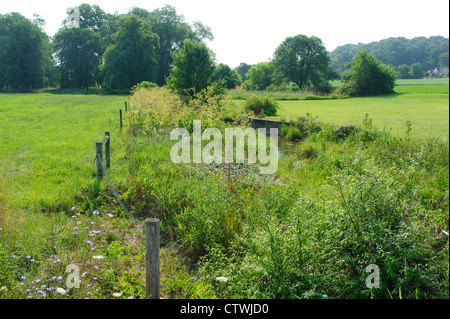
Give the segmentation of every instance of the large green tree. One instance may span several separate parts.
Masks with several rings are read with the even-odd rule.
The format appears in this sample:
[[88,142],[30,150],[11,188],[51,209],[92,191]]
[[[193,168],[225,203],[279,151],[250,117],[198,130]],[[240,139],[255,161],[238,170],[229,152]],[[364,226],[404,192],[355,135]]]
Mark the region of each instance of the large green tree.
[[201,41],[208,39],[213,39],[211,29],[200,22],[196,21],[191,25],[185,22],[183,15],[177,14],[176,10],[173,6],[167,5],[150,12],[141,8],[133,8],[130,12],[149,22],[152,27],[152,31],[158,35],[160,40],[156,50],[158,58],[158,69],[157,84],[162,85],[166,84],[166,79],[169,75],[171,70],[173,61],[172,56],[174,52],[184,45],[184,40],[189,39]]
[[96,84],[98,76],[98,69],[101,62],[101,53],[100,37],[98,33],[90,29],[80,28],[62,28],[56,34],[53,42],[60,68],[61,75],[60,86],[63,88],[77,88],[88,89]]
[[395,72],[393,67],[386,65],[377,60],[374,55],[362,50],[360,50],[346,66],[346,67],[350,69],[343,74],[343,83],[337,92],[339,92],[354,96],[361,96],[376,95],[392,93],[396,79]]
[[59,63],[61,77],[60,84],[61,88],[79,88],[88,89],[89,87],[98,85],[101,80],[99,77],[99,68],[102,56],[106,47],[105,39],[109,40],[108,34],[102,34],[103,26],[109,17],[99,6],[86,4],[81,4],[80,6],[67,10],[68,16],[63,22],[63,27],[58,31],[53,40],[55,52]]
[[224,86],[228,89],[233,89],[238,85],[242,84],[242,79],[239,75],[236,70],[232,70],[228,65],[224,64],[220,64],[215,70],[212,77],[212,81],[215,82],[223,81],[224,82]]
[[103,86],[108,89],[120,89],[129,88],[143,81],[156,82],[157,78],[157,59],[155,51],[159,41],[158,36],[152,32],[150,24],[142,19],[135,15],[128,15],[120,18],[118,25],[118,30],[112,37],[113,44],[107,49],[104,55],[104,64],[102,67],[102,72],[104,77]]
[[205,43],[194,40],[186,39],[183,46],[176,51],[173,55],[173,68],[170,75],[167,80],[167,85],[182,95],[187,95],[192,96],[207,87],[211,84],[211,79],[215,69],[215,61],[213,52],[207,47]]
[[14,12],[9,14],[0,15],[0,88],[23,89],[32,89],[42,87],[45,70],[51,64],[49,48],[49,38],[40,28],[39,24],[44,21],[38,20],[34,23],[20,14]]
[[249,90],[264,90],[275,82],[277,77],[276,72],[276,65],[272,62],[261,62],[254,66],[251,66],[246,75],[247,80],[244,83],[244,87]]
[[330,67],[330,60],[325,47],[320,39],[314,36],[310,37],[303,35],[294,36],[286,38],[284,42],[280,44],[275,51],[273,60],[278,71],[284,76],[287,81],[291,81],[297,84],[301,89],[310,88],[321,90],[326,87],[328,82],[332,77],[333,73]]

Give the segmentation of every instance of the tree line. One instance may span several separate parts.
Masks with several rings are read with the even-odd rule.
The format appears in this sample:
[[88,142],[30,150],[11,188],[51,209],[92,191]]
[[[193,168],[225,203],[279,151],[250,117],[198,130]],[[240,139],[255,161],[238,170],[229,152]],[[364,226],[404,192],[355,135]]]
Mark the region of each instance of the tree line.
[[[170,4],[152,11],[135,7],[125,14],[108,14],[96,5],[83,4],[67,11],[67,15],[57,33],[51,38],[43,30],[45,23],[37,14],[30,20],[15,12],[0,16],[0,89],[35,89],[45,87],[76,88],[85,89],[100,87],[109,90],[129,89],[140,82],[149,82],[161,86],[166,85],[183,94],[192,95],[213,84],[217,89],[241,87],[248,90],[295,90],[306,89],[321,92],[331,92],[330,80],[340,78],[344,75],[345,66],[357,55],[361,46],[346,45],[328,53],[320,38],[314,36],[298,35],[287,38],[275,49],[272,60],[252,65],[241,63],[235,70],[224,64],[217,64],[214,53],[206,46],[206,40],[213,40],[212,30],[198,21],[189,24]],[[423,51],[406,50],[403,38],[389,39],[383,42],[386,50],[380,50],[374,43],[366,49],[384,63],[398,62],[425,61],[424,66],[448,61],[448,40],[441,37],[431,37],[429,42],[422,39],[415,44]],[[398,68],[399,74],[416,74],[421,67],[414,65]],[[414,52],[414,59],[405,58],[404,50]],[[394,61],[393,57],[400,58]]]
[[109,14],[96,5],[83,4],[70,10],[62,26],[52,39],[43,30],[45,22],[36,15],[34,20],[30,20],[15,12],[0,16],[0,88],[21,89],[33,89],[45,86],[86,89],[99,86],[109,89],[129,88],[144,80],[164,85],[172,67],[172,54],[183,45],[186,39],[200,42],[213,38],[210,28],[197,21],[191,25],[184,21],[184,16],[177,14],[174,7],[167,5],[151,12],[140,8],[133,8],[126,14]]
[[433,36],[429,37],[417,37],[412,39],[408,39],[401,37],[390,38],[379,41],[366,44],[348,44],[338,47],[329,53],[331,60],[332,68],[341,74],[345,71],[345,64],[351,61],[355,54],[360,50],[364,50],[373,54],[379,60],[383,63],[390,65],[397,69],[399,77],[404,78],[418,78],[422,77],[426,71],[436,68],[449,66],[449,39],[441,36]]
[[83,4],[66,12],[67,16],[58,32],[51,39],[43,30],[45,22],[36,15],[34,20],[30,20],[15,12],[0,16],[0,89],[33,89],[45,87],[75,88],[86,89],[94,87],[102,87],[107,90],[128,89],[143,81],[155,83],[160,86],[167,85],[181,92],[192,94],[213,83],[216,87],[233,88],[241,84],[248,89],[266,89],[270,86],[277,89],[296,88],[300,89],[313,88],[320,91],[329,89],[328,81],[335,76],[330,66],[330,59],[320,38],[301,35],[287,38],[275,51],[273,61],[248,68],[241,76],[242,68],[232,69],[227,64],[217,64],[214,53],[207,46],[205,41],[214,39],[211,29],[198,21],[190,24],[169,5],[150,11],[135,7],[125,14],[108,14],[96,5]]

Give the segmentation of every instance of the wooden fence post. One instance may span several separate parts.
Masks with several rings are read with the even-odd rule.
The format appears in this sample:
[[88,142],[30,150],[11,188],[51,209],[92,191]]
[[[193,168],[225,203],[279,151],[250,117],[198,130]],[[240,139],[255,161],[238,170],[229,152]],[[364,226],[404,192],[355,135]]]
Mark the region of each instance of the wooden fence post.
[[125,112],[127,112],[127,102],[125,102]]
[[160,299],[160,239],[159,220],[154,218],[150,218],[145,220],[145,230],[146,252],[146,299]]
[[105,162],[106,168],[109,168],[110,166],[110,132],[105,132],[105,138],[107,135],[108,139],[105,145]]
[[101,166],[102,164],[102,149],[103,147],[102,142],[98,142],[97,144],[96,142],[96,164],[97,180],[99,180],[99,181],[103,178],[103,174]]
[[120,127],[122,130],[122,110],[121,108],[119,114],[120,112]]

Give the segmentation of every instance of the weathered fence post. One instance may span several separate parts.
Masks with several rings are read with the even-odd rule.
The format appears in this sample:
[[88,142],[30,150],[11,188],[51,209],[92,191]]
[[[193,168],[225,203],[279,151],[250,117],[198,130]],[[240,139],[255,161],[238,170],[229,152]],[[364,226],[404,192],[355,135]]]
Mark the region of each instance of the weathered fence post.
[[96,142],[96,166],[97,180],[99,180],[99,181],[103,178],[103,174],[101,166],[102,166],[102,150],[103,146],[102,142],[98,142],[97,144]]
[[122,110],[121,108],[119,114],[120,112],[120,127],[122,130]]
[[127,112],[127,102],[125,102],[125,112]]
[[154,218],[150,218],[145,220],[145,230],[146,252],[146,299],[160,299],[160,239],[159,220]]
[[105,144],[105,162],[106,168],[109,168],[110,166],[110,132],[105,132],[105,138],[107,135],[108,139]]

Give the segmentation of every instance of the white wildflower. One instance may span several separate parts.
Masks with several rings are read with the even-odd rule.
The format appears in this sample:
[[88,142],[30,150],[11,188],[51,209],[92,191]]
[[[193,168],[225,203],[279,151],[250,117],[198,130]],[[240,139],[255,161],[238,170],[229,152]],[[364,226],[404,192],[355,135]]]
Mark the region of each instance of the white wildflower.
[[57,288],[56,289],[56,293],[58,293],[64,295],[66,293],[65,289],[59,287]]
[[97,259],[102,259],[105,257],[101,255],[95,255],[97,256],[93,256],[92,258]]
[[228,278],[226,277],[217,277],[216,280],[222,282],[227,282],[228,280]]

